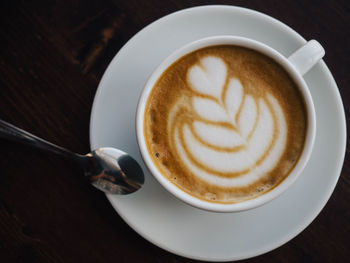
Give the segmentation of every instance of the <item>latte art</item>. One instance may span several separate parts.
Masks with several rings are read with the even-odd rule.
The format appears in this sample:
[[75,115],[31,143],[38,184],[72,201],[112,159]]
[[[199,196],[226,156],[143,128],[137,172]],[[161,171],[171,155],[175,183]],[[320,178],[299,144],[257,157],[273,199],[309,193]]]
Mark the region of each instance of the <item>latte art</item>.
[[188,168],[196,176],[209,183],[223,187],[246,186],[255,182],[272,170],[279,160],[285,150],[287,130],[283,110],[273,95],[267,92],[262,97],[255,97],[245,93],[244,88],[237,78],[232,77],[227,80],[227,67],[221,59],[216,57],[206,57],[201,60],[199,65],[195,65],[188,70],[187,82],[193,92],[190,107],[187,109],[194,118],[186,118],[187,112],[182,110],[180,97],[179,107],[176,103],[170,112],[169,125],[169,144],[176,149],[177,156]]
[[149,151],[156,165],[167,178],[183,190],[199,198],[215,202],[238,202],[259,196],[279,184],[293,168],[302,152],[306,130],[305,107],[294,83],[282,69],[270,59],[256,52],[243,48],[232,46],[218,46],[197,51],[182,58],[165,71],[155,86],[147,103],[145,122],[145,135]]

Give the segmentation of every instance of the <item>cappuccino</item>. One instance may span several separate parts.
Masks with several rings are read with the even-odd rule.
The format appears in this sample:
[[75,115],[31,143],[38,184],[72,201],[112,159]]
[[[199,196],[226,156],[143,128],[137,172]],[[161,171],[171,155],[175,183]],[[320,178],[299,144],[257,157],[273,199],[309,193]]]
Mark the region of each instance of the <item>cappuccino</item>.
[[153,162],[162,175],[182,190],[199,199],[219,203],[235,203],[258,197],[280,184],[294,168],[303,150],[307,128],[307,118],[304,100],[296,85],[285,70],[270,58],[258,52],[238,46],[214,46],[198,50],[182,57],[165,70],[154,86],[147,101],[144,118],[144,132],[147,148]]

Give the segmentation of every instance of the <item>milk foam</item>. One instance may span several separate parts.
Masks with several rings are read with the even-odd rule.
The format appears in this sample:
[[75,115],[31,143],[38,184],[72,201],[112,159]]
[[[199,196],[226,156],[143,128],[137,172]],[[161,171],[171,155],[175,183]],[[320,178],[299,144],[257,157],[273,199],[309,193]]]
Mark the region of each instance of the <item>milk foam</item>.
[[187,71],[187,82],[193,93],[187,109],[192,112],[195,117],[189,121],[179,121],[179,110],[185,103],[186,99],[179,99],[170,112],[168,130],[170,144],[176,149],[177,156],[194,175],[211,184],[222,187],[238,187],[247,186],[262,178],[275,167],[285,150],[287,137],[287,126],[283,110],[275,97],[269,93],[259,97],[247,93],[238,78],[227,76],[227,66],[223,60],[214,56],[210,56],[200,59],[200,63],[194,65]]

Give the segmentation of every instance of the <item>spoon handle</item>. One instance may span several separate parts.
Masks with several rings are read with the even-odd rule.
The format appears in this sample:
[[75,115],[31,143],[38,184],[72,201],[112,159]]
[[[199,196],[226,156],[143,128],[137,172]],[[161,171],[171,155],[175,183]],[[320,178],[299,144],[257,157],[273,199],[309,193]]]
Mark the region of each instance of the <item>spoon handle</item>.
[[80,159],[80,156],[63,148],[49,142],[32,134],[21,129],[13,125],[2,120],[0,120],[0,138],[13,141],[22,143],[28,145],[47,151],[61,155],[67,158],[75,160]]

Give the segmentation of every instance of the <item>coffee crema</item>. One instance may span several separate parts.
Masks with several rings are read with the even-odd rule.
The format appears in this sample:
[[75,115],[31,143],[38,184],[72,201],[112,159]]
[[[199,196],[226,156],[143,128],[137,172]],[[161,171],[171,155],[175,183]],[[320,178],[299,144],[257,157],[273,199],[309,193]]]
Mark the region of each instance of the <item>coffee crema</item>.
[[170,66],[161,76],[153,88],[146,104],[144,132],[148,151],[155,165],[167,179],[186,192],[200,199],[221,203],[235,203],[254,198],[265,193],[280,184],[294,168],[303,150],[307,127],[305,103],[296,85],[283,68],[271,59],[260,53],[246,48],[235,46],[215,46],[198,50],[182,57]]

